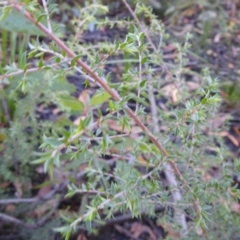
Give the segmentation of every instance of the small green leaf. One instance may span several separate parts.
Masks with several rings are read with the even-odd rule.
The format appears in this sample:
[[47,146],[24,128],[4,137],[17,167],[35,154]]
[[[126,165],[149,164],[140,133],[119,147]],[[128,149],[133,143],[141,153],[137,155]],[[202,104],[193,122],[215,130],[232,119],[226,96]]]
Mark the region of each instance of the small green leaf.
[[85,130],[87,127],[88,127],[92,120],[92,116],[90,115],[84,119],[83,124]]
[[54,164],[58,167],[60,167],[60,154],[59,153],[55,155],[57,156],[54,157]]
[[192,116],[192,120],[197,123],[199,119],[199,117],[198,113],[194,113]]
[[50,176],[51,180],[53,178],[54,164],[53,160],[54,160],[53,158],[49,158],[44,164],[44,173],[47,173],[48,172]]
[[79,112],[83,111],[84,107],[83,103],[79,101],[75,98],[68,95],[61,95],[59,96],[58,97],[58,98],[60,102],[63,107],[69,109],[73,111],[79,111]]
[[41,21],[42,18],[47,16],[46,13],[42,13],[44,14],[40,14],[37,18],[36,21],[37,23]]
[[146,84],[147,80],[143,80],[142,82],[141,80],[140,87],[143,88],[147,85]]
[[203,98],[201,101],[201,102],[203,105],[207,104],[208,100],[207,98]]
[[142,57],[141,63],[143,64],[147,62],[148,58],[147,56],[143,58]]
[[55,61],[56,63],[60,63],[61,62],[61,58],[60,57],[56,57]]
[[57,147],[61,145],[62,143],[58,140],[52,137],[44,137],[46,136],[43,137],[44,143],[45,143],[54,147]]
[[111,100],[108,102],[110,111],[115,111],[116,109],[114,102]]
[[75,66],[76,61],[82,56],[79,54],[72,59],[70,64],[72,67]]
[[88,213],[89,213],[87,217],[83,220],[85,220],[85,222],[91,221],[90,222],[94,220],[96,218],[97,212],[96,208],[89,206],[86,207],[89,209]]
[[92,98],[90,102],[91,107],[92,106],[99,105],[105,102],[109,99],[111,98],[111,96],[108,92],[104,91],[102,92],[96,93]]
[[27,92],[27,81],[25,78],[21,83],[21,89],[24,94]]
[[119,42],[115,44],[115,50],[116,52],[119,48],[120,43]]
[[4,20],[8,15],[10,13],[11,9],[11,7],[9,6],[5,6],[3,9],[3,11],[0,17],[0,21]]
[[66,51],[62,51],[62,56],[64,57],[68,56],[67,55]]
[[47,155],[46,155],[36,160],[32,161],[31,160],[31,164],[40,164],[44,163],[50,159],[51,157],[51,155],[49,154]]
[[144,142],[140,142],[139,144],[139,148],[140,148],[142,152],[149,153],[151,152],[151,149],[148,144]]
[[62,226],[64,227],[54,228],[54,231],[59,232],[63,235],[65,240],[69,240],[70,237],[73,231],[72,227],[70,226]]
[[87,230],[90,231],[92,230],[92,221],[85,221],[86,227]]
[[130,33],[126,36],[129,38],[134,41],[137,41],[138,40],[138,36],[134,35],[136,34]]
[[125,42],[119,45],[120,50],[121,49],[124,49],[128,44],[129,43]]
[[41,56],[41,60],[40,58],[38,65],[38,68],[42,68],[44,65],[42,57]]
[[145,37],[145,35],[142,31],[139,35],[139,38],[141,42],[143,42]]
[[132,44],[127,44],[129,45],[125,46],[123,50],[126,52],[131,53],[136,53],[138,51],[136,47],[131,43]]

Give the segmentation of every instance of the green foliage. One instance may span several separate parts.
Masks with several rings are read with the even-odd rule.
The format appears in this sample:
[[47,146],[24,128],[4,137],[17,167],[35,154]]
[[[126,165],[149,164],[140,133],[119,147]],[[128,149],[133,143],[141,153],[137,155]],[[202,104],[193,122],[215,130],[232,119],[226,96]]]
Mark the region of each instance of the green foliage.
[[239,102],[240,98],[239,94],[240,92],[240,88],[238,83],[236,82],[232,84],[230,83],[223,83],[221,87],[224,93],[225,102],[230,106],[232,107],[236,106]]
[[[9,31],[16,32],[14,33],[21,32],[27,34],[33,35],[37,35],[41,36],[44,35],[36,26],[24,17],[22,13],[18,12],[17,10],[10,10],[10,9],[12,9],[8,7],[1,11],[0,10],[1,18],[0,25],[0,29],[3,29]],[[5,17],[6,11],[8,11],[10,11]]]
[[[56,239],[56,233],[54,232],[54,228],[56,228],[62,224],[60,219],[54,219],[50,221],[49,220],[47,224],[43,226],[33,230],[34,229],[32,229],[28,231],[22,229],[21,235],[23,239],[34,240],[38,240],[42,238],[50,240],[54,240]],[[59,238],[60,240],[60,236],[57,236]]]
[[[143,214],[156,218],[159,223],[169,222],[173,229],[181,232],[185,239],[198,239],[196,229],[205,230],[209,239],[219,239],[222,232],[230,239],[236,236],[240,220],[229,208],[229,204],[239,199],[239,192],[236,187],[231,186],[232,165],[225,162],[228,152],[221,141],[215,154],[209,155],[208,147],[215,147],[214,138],[207,135],[203,130],[209,127],[209,121],[216,116],[220,102],[218,81],[202,71],[198,89],[191,93],[187,89],[184,74],[187,63],[186,55],[190,48],[189,40],[191,36],[187,34],[184,43],[172,42],[165,33],[164,27],[146,5],[140,4],[136,6],[136,13],[152,20],[146,33],[135,23],[129,21],[128,34],[117,42],[103,42],[95,46],[88,44],[76,44],[75,40],[93,23],[97,27],[110,26],[117,23],[106,18],[101,20],[101,15],[107,12],[107,8],[99,4],[86,5],[72,21],[74,33],[67,41],[67,45],[76,53],[76,57],[70,58],[54,41],[49,44],[43,43],[37,38],[28,43],[31,51],[24,51],[27,63],[20,65],[6,63],[3,67],[1,97],[5,99],[11,120],[7,119],[7,111],[1,107],[0,120],[4,128],[1,134],[1,150],[0,181],[21,181],[24,185],[31,181],[34,174],[36,165],[42,165],[54,182],[54,170],[66,173],[68,188],[67,199],[82,193],[82,204],[78,211],[66,211],[62,214],[63,226],[53,221],[51,225],[67,239],[80,227],[91,231],[100,220],[115,218],[115,214],[130,212],[133,217],[139,217]],[[80,100],[70,95],[75,91],[75,87],[66,81],[65,76],[75,71],[81,74],[87,86],[99,87],[93,79],[95,73],[104,80],[104,84],[111,87],[113,93],[119,92],[118,99],[104,89],[98,90],[90,97],[90,101]],[[147,135],[147,130],[141,133],[128,112],[133,102],[134,114],[140,118],[140,122],[152,130],[153,134],[165,149],[165,154]],[[173,84],[178,94],[175,102],[171,103],[169,95],[164,110],[157,107],[157,100],[165,96],[164,84]],[[122,81],[114,81],[104,67],[114,63],[109,57],[116,57],[115,63],[123,66]],[[166,43],[175,45],[178,54],[173,62],[165,62],[161,52]],[[62,111],[61,116],[51,121],[38,115],[44,109],[50,109],[54,106]],[[27,8],[38,21],[46,18],[44,10],[38,9],[33,2]],[[177,185],[171,185],[167,175],[174,161],[182,175],[175,176],[176,170],[172,177],[177,179]],[[19,18],[19,29],[31,35],[41,35],[34,28],[30,28]],[[220,178],[205,178],[211,168],[216,166],[222,167]],[[94,74],[87,74],[78,65],[78,59],[84,58],[94,72]],[[188,229],[184,229],[182,222],[177,221],[178,212],[187,214],[190,220],[187,224]],[[7,6],[3,12],[3,19],[11,24],[15,18],[11,15],[13,11]],[[78,169],[85,166],[86,182],[77,181]],[[152,46],[147,38],[156,36],[161,40]],[[73,115],[80,118],[79,124],[74,124],[68,119]],[[161,173],[165,173],[165,178],[169,181],[167,189],[162,182]],[[109,155],[115,162],[115,168],[104,158]],[[47,61],[42,57],[49,52],[52,57]],[[161,206],[165,211],[160,215],[155,211]],[[25,186],[23,196],[29,196],[30,192]],[[193,209],[193,201],[199,205],[196,213]],[[6,197],[11,197],[3,188],[1,194]],[[235,171],[240,167],[237,159],[234,163]],[[182,198],[174,199],[176,192],[180,194]],[[165,74],[158,70],[161,66],[165,70]],[[35,68],[29,66],[34,60]],[[171,83],[166,76],[171,76]],[[160,121],[163,128],[159,129]],[[6,31],[10,30],[7,24]],[[147,109],[150,105],[151,111]]]
[[99,105],[107,101],[111,97],[108,92],[104,91],[97,93],[91,98],[91,103],[90,101],[91,106],[98,105]]
[[[59,82],[54,86],[51,78],[48,78],[48,71],[41,70],[28,74],[21,74],[17,76],[8,78],[10,83],[4,90],[3,93],[7,96],[6,100],[8,104],[8,109],[12,121],[9,128],[4,129],[3,133],[5,137],[4,145],[6,146],[3,155],[0,170],[2,181],[6,181],[10,180],[12,181],[18,177],[15,173],[16,170],[20,171],[22,178],[32,175],[32,173],[29,169],[29,162],[33,159],[32,152],[37,149],[37,148],[40,143],[39,139],[43,134],[48,135],[53,128],[58,129],[58,123],[51,123],[53,122],[39,120],[36,112],[36,108],[39,103],[46,107],[54,101],[54,99],[58,99],[57,94],[64,91],[68,93],[74,89],[74,87],[67,83]],[[21,96],[18,89],[28,93],[23,97]],[[7,120],[3,108],[1,112],[5,118],[5,123]],[[52,69],[50,74],[53,74]]]

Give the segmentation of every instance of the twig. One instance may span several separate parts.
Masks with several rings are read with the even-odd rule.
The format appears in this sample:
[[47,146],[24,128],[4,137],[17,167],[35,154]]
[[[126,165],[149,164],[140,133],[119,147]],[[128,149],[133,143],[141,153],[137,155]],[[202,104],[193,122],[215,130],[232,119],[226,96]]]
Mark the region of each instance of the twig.
[[25,227],[29,227],[28,224],[26,224],[22,221],[14,217],[10,216],[6,214],[0,213],[0,219],[5,222],[11,222],[17,225],[23,226]]
[[50,217],[54,214],[58,207],[60,203],[60,199],[59,198],[56,202],[56,203],[50,212],[48,213],[39,220],[34,224],[33,223],[34,228],[40,227],[41,226],[50,219]]
[[[141,51],[138,51],[139,57],[139,61],[138,65],[139,63],[139,67],[138,82],[138,90],[137,97],[140,98],[141,90],[140,85],[142,81],[142,58]],[[136,105],[135,114],[137,115],[138,110],[139,106],[139,102],[137,101]],[[140,48],[141,45],[140,38],[139,40],[138,38],[138,44]]]
[[21,198],[17,199],[4,199],[0,200],[0,204],[2,205],[9,204],[15,204],[28,203],[32,203],[38,201],[38,199],[36,198]]
[[137,23],[141,29],[141,30],[145,35],[148,41],[155,52],[157,52],[157,49],[153,43],[150,37],[149,36],[148,32],[144,28],[140,22],[136,15],[133,11],[129,4],[128,4],[126,0],[122,0],[122,1],[129,11],[133,17],[134,19]]
[[65,62],[64,60],[63,62],[59,63],[54,63],[56,64],[47,65],[45,68],[44,66],[40,68],[36,67],[37,68],[32,68],[25,70],[20,69],[15,72],[3,74],[4,75],[0,75],[0,83],[1,85],[4,78],[8,78],[22,74],[32,73],[40,70],[43,70],[56,67],[61,65],[61,64]]
[[[122,137],[131,136],[129,135],[140,133],[137,131],[134,132],[121,134],[117,134],[115,135],[109,136],[109,139],[122,138]],[[81,138],[81,140],[101,140],[104,138],[102,137],[92,137],[86,133],[86,135],[89,137],[85,138],[86,137]]]
[[[164,172],[167,180],[170,187],[170,190],[172,194],[173,201],[177,203],[182,199],[181,195],[174,173],[171,168],[169,164],[164,162],[163,164],[164,168]],[[150,82],[150,77],[148,77],[148,90],[150,105],[152,117],[153,120],[154,132],[159,132],[158,116],[158,112],[157,110],[155,97],[153,93],[153,88]],[[187,229],[187,224],[185,215],[181,210],[175,209],[175,217],[177,222],[182,228],[185,232]]]
[[[59,146],[53,151],[51,157],[53,157],[53,158],[63,149],[68,146],[68,144],[72,143],[74,141],[80,137],[80,136],[86,131],[82,130],[81,131],[75,134],[69,138],[66,144],[64,143]],[[96,127],[99,123],[98,121],[96,122],[95,122],[88,127],[88,129],[92,129]]]
[[[93,222],[92,227],[95,228],[100,227],[104,225],[104,227],[109,226],[126,221],[131,219],[132,220],[133,218],[131,213],[129,212],[128,212],[124,215],[118,215],[114,216],[114,218],[107,220],[99,222]],[[155,208],[155,212],[157,212],[164,211],[166,208],[162,206],[160,206]],[[86,230],[86,227],[83,225],[81,225],[76,228],[79,230]],[[143,212],[141,214],[142,216],[146,216],[144,215],[147,213]],[[170,205],[171,207],[171,204]]]
[[47,193],[43,196],[39,197],[39,196],[31,198],[26,198],[8,199],[4,199],[0,200],[0,205],[11,204],[31,203],[36,203],[46,201],[52,199],[55,194],[63,189],[67,186],[68,182],[69,181],[66,181],[64,182]]
[[0,219],[5,222],[10,222],[23,227],[32,229],[35,228],[42,226],[52,215],[56,210],[60,202],[60,200],[57,200],[56,203],[49,213],[48,213],[43,217],[35,223],[31,224],[26,223],[14,217],[10,216],[6,214],[0,213]]
[[[155,167],[155,165],[147,162],[146,163],[141,161],[136,160],[135,157],[132,156],[131,153],[127,153],[124,155],[122,155],[110,152],[109,153],[108,151],[104,154],[112,156],[114,159],[115,157],[115,159],[104,161],[104,163],[108,163],[106,164],[111,165],[116,162],[116,160],[120,159],[124,159],[131,163],[135,163],[141,166],[145,166],[153,168]],[[78,150],[78,148],[73,146],[71,146],[72,149],[77,150]],[[90,149],[88,149],[89,152],[94,153],[96,153]],[[80,173],[80,176],[85,175],[82,173]]]
[[131,231],[129,231],[124,227],[121,226],[117,224],[114,225],[115,230],[116,230],[122,234],[126,235],[129,239],[140,240],[139,238],[134,236],[134,235],[129,232]]
[[[72,58],[76,57],[76,55],[71,49],[67,47],[65,43],[52,33],[42,24],[36,21],[36,20],[30,13],[26,11],[22,12],[22,6],[18,3],[10,0],[12,7],[22,13],[27,19],[33,23],[40,29],[54,42],[63,50],[67,53],[68,56]],[[107,91],[115,100],[119,102],[122,100],[120,96],[117,91],[109,86],[106,80],[98,76],[97,73],[93,72],[91,68],[85,63],[79,59],[75,62],[87,73]],[[168,153],[157,139],[142,122],[142,120],[137,116],[134,113],[129,107],[125,106],[125,107],[127,113],[143,131],[149,138],[157,147],[159,149],[163,156],[168,157],[169,155]],[[191,188],[181,174],[173,160],[169,160],[169,163],[175,174],[188,189],[192,192]],[[196,213],[200,218],[201,209],[199,205],[198,200],[193,200],[193,205]],[[100,205],[101,209],[106,204],[110,202],[110,200],[106,200]],[[118,197],[124,193],[121,192],[117,194],[114,196]]]
[[[180,191],[178,187],[178,183],[177,182],[174,174],[169,164],[165,163],[163,164],[165,169],[164,171],[165,175],[170,187],[170,189],[172,196],[173,201],[177,203],[180,201],[181,201],[182,197]],[[187,231],[187,225],[186,218],[184,212],[181,211],[183,210],[175,208],[175,214],[174,214],[176,221],[182,228],[182,230]],[[182,232],[183,234],[183,231]]]
[[[61,59],[65,59],[67,60],[65,60],[61,63],[67,62],[68,64],[71,60],[72,59],[66,59],[66,57],[63,56],[63,55],[53,51],[49,49],[45,49],[41,47],[37,48],[41,51],[45,52],[46,53],[50,53],[61,58]],[[96,83],[96,82],[93,78],[82,71],[79,67],[75,66],[74,65],[74,69],[81,74],[88,80],[92,82]],[[98,85],[100,84],[98,83],[97,83]]]
[[42,2],[47,18],[47,22],[49,31],[52,33],[52,31],[50,19],[47,5],[46,0],[42,0]]

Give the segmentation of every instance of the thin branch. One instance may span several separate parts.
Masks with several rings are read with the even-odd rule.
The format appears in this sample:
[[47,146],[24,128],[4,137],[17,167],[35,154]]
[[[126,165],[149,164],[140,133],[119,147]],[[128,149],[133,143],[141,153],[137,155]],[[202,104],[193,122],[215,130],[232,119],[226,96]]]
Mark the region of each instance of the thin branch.
[[64,60],[63,62],[59,63],[54,63],[56,64],[47,65],[45,68],[44,66],[40,68],[39,67],[27,69],[27,70],[18,69],[16,72],[8,73],[1,75],[0,76],[0,84],[1,84],[4,78],[9,78],[15,76],[17,76],[23,74],[31,73],[41,70],[49,69],[50,68],[54,68],[61,65],[61,64],[65,62]]
[[54,206],[49,213],[48,213],[39,220],[34,224],[33,223],[34,228],[40,227],[41,226],[51,218],[51,217],[56,211],[60,203],[60,199],[59,199],[57,200],[56,201],[56,202]]
[[26,224],[22,221],[14,217],[10,216],[6,214],[0,213],[0,219],[5,222],[9,222],[13,223],[17,225],[23,226],[26,227],[24,226],[28,227],[27,224]]
[[[22,6],[18,3],[10,0],[12,7],[22,13],[26,18],[37,26],[41,30],[54,42],[63,50],[67,53],[68,56],[72,58],[76,57],[76,54],[62,41],[56,36],[47,29],[44,25],[39,22],[28,12],[23,10]],[[122,100],[120,96],[117,91],[109,86],[106,80],[98,76],[97,73],[93,72],[91,68],[85,63],[79,59],[75,62],[87,73],[107,91],[115,100],[119,102]],[[129,107],[125,106],[125,107],[127,113],[143,131],[149,138],[157,147],[159,149],[163,156],[168,157],[169,155],[165,149],[157,139],[142,122],[142,120],[137,116],[134,113]],[[173,160],[169,160],[169,163],[175,174],[190,191],[192,192],[191,188],[181,174]],[[198,200],[193,200],[194,208],[199,218],[200,216],[201,209],[199,205]],[[105,202],[109,203],[109,201]],[[103,202],[103,206],[105,205]]]
[[[170,187],[171,192],[173,201],[177,203],[178,202],[182,199],[180,191],[178,187],[178,184],[176,180],[175,175],[171,168],[169,164],[164,162],[163,164],[164,168],[164,172],[167,180]],[[148,92],[150,104],[151,112],[153,121],[154,131],[155,133],[159,132],[158,115],[158,114],[155,97],[153,92],[153,88],[151,83],[150,82],[150,77],[148,77]],[[180,210],[179,209],[175,209],[175,217],[177,222],[182,228],[185,232],[187,229],[187,224],[185,214]]]
[[126,192],[125,190],[123,191],[122,191],[116,194],[115,195],[113,198],[107,199],[101,203],[98,207],[90,210],[86,213],[77,219],[72,223],[71,224],[70,226],[74,228],[76,228],[76,225],[81,222],[96,211],[103,209],[107,204],[112,202],[114,200],[124,196]]
[[52,33],[52,29],[51,25],[50,18],[47,5],[46,0],[42,0],[42,2],[44,9],[45,12],[47,17],[47,22],[49,31]]
[[28,203],[32,203],[38,201],[38,199],[36,198],[20,198],[18,199],[4,199],[0,200],[0,205],[11,204],[15,204]]
[[[122,215],[122,214],[118,216],[119,215],[114,216],[114,218],[110,219],[100,223],[96,222],[94,222],[92,223],[92,227],[95,228],[100,227],[104,225],[105,227],[110,225],[110,226],[114,224],[126,221],[131,219],[132,220],[133,218],[131,213],[129,212],[128,212],[124,215]],[[155,212],[157,212],[164,211],[166,208],[162,206],[160,206],[155,208]],[[79,230],[86,230],[86,227],[84,225],[80,225],[76,228]],[[146,213],[144,212],[142,212],[142,216],[145,216]],[[169,206],[172,206],[170,203]]]
[[[124,159],[130,163],[134,163],[140,165],[140,166],[144,166],[154,168],[155,166],[156,165],[146,162],[144,162],[136,160],[135,157],[132,156],[130,152],[129,154],[128,152],[124,155],[122,155],[114,153],[108,151],[104,154],[112,156],[113,158],[112,160],[108,160],[103,162],[109,165],[112,165],[114,163],[119,159]],[[78,150],[78,148],[77,147],[71,146],[71,149]],[[88,149],[88,152],[95,153],[97,153],[90,149]],[[80,173],[80,176],[82,176],[82,173]],[[128,156],[125,156],[126,155]]]
[[[71,59],[68,59],[61,54],[60,54],[49,49],[45,49],[41,47],[37,48],[41,51],[42,51],[46,53],[50,53],[61,58],[61,59],[65,59],[62,63],[66,62],[69,63],[70,63]],[[75,66],[74,65],[74,69],[81,74],[88,80],[92,82],[96,83],[96,82],[93,78],[82,71],[79,67]],[[97,84],[98,85],[99,85],[98,81]]]
[[[136,131],[134,132],[121,134],[117,134],[115,135],[109,136],[109,139],[122,138],[122,137],[131,136],[132,134],[136,134],[140,132]],[[88,134],[87,133],[85,134],[89,137],[85,138],[86,137],[81,138],[81,140],[101,140],[105,137],[92,137]]]
[[140,22],[136,15],[130,6],[127,2],[126,0],[122,0],[122,1],[129,11],[133,17],[134,19],[137,23],[141,29],[141,30],[145,35],[148,41],[155,52],[157,52],[157,48],[156,47],[153,43],[147,31]]
[[[165,163],[164,164],[164,171],[165,175],[170,187],[170,189],[172,196],[173,201],[177,203],[180,201],[181,201],[182,197],[180,191],[178,187],[178,183],[177,182],[174,174],[169,164]],[[174,215],[177,223],[181,226],[184,231],[187,231],[188,227],[187,226],[186,217],[184,213],[181,209],[177,209],[176,207]],[[174,188],[176,189],[173,189]]]
[[0,219],[5,222],[10,222],[23,227],[33,229],[42,226],[53,214],[56,210],[59,205],[60,201],[61,200],[56,200],[56,202],[53,208],[44,216],[36,222],[32,224],[29,224],[22,221],[14,217],[10,216],[6,214],[0,213]]
[[[138,90],[137,97],[140,98],[141,90],[140,85],[142,81],[142,58],[141,51],[138,51],[139,57],[139,64],[138,62],[139,66],[139,68],[138,72],[139,70],[138,79]],[[137,115],[138,110],[139,106],[139,102],[137,101],[136,105],[135,114]],[[141,45],[140,38],[139,40],[138,38],[138,44],[140,48]]]
[[[85,131],[86,130],[81,130],[81,131],[75,134],[69,138],[66,144],[64,143],[62,144],[57,148],[53,151],[51,157],[55,157],[60,151],[66,147],[68,147],[68,145],[79,138]],[[88,129],[94,129],[97,125],[98,127],[99,122],[98,121],[94,123],[89,126]]]
[[128,230],[127,229],[126,227],[123,227],[117,224],[116,224],[113,226],[115,229],[116,230],[122,234],[124,234],[128,239],[139,240],[139,238],[135,236]]
[[47,193],[43,196],[39,197],[39,196],[31,198],[24,198],[8,199],[4,199],[0,200],[0,205],[11,204],[31,203],[36,203],[46,201],[52,199],[53,197],[56,193],[61,191],[67,186],[68,182],[69,181],[66,181],[61,184],[60,184],[54,188],[49,192]]

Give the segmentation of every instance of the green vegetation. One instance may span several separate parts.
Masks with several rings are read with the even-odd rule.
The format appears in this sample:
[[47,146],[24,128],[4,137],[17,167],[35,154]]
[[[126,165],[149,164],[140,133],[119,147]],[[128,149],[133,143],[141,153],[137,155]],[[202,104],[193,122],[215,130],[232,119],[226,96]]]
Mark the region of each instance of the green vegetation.
[[[120,214],[131,213],[132,217],[140,218],[143,214],[156,220],[157,224],[165,230],[168,239],[171,239],[170,228],[179,234],[181,239],[237,239],[240,235],[240,219],[238,213],[231,207],[240,199],[240,193],[233,181],[233,177],[240,169],[240,160],[227,161],[232,156],[219,134],[220,130],[210,125],[216,119],[222,99],[219,95],[219,81],[208,68],[197,72],[191,71],[188,66],[188,57],[195,36],[188,33],[178,39],[167,33],[164,25],[146,4],[137,3],[132,18],[115,19],[106,17],[109,8],[99,3],[70,8],[65,5],[48,4],[48,11],[34,1],[23,0],[22,3],[26,12],[21,12],[21,7],[19,3],[2,6],[0,23],[2,50],[0,72],[0,94],[2,103],[0,107],[0,152],[1,156],[0,173],[0,183],[2,187],[0,193],[1,220],[5,220],[9,214],[21,222],[7,221],[6,226],[13,224],[21,227],[21,237],[29,239],[43,239],[43,235],[34,234],[34,228],[41,227],[39,231],[47,235],[48,229],[53,229],[67,239],[81,229],[96,233],[98,227]],[[98,42],[82,41],[84,32],[96,29],[103,32],[110,31],[114,28],[127,33],[123,38],[120,34]],[[54,21],[60,10],[68,17],[69,24],[65,28]],[[7,199],[16,199],[20,199],[14,211],[9,213],[6,207]],[[206,31],[199,43],[205,45],[212,27],[203,24]],[[171,59],[165,58],[164,52],[170,45],[175,54]],[[39,190],[49,186],[53,188],[41,199]],[[74,206],[62,204],[66,199],[78,199]],[[165,15],[171,13],[170,5],[164,6]],[[32,205],[28,207],[24,199],[32,199]],[[39,213],[39,206],[45,206],[44,214]],[[56,212],[61,216],[61,221],[52,215]],[[76,78],[75,85],[70,81],[71,75]],[[179,11],[184,8],[180,4],[175,6]],[[67,33],[63,43],[59,40]],[[113,74],[115,69],[121,69],[120,72]],[[186,79],[186,75],[191,76],[190,81]],[[217,10],[221,3],[214,5]],[[55,239],[49,235],[45,239]],[[44,217],[52,221],[43,221]]]

